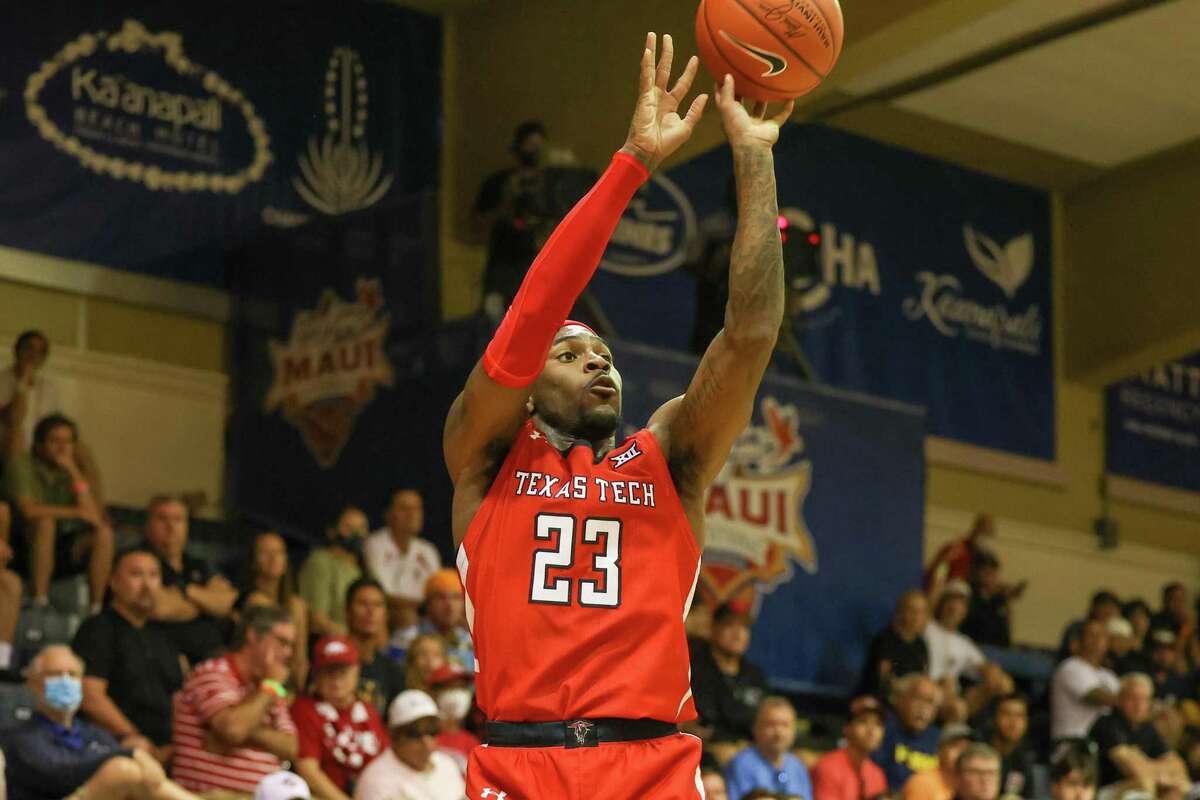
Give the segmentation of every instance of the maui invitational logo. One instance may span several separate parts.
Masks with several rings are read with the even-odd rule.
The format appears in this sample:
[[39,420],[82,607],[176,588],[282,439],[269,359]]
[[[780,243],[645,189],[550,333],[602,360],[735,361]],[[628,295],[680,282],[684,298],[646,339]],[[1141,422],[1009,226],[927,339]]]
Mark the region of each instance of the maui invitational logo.
[[390,315],[384,312],[383,299],[378,280],[359,278],[356,283],[356,299],[344,301],[331,289],[324,290],[315,309],[296,312],[288,342],[271,341],[269,345],[275,378],[263,404],[266,414],[280,408],[285,419],[299,429],[305,443],[319,465],[327,469],[335,464],[353,429],[357,416],[373,400],[377,386],[392,386],[394,373],[383,349],[390,323]]
[[26,115],[41,137],[88,169],[111,178],[136,182],[151,190],[237,194],[249,184],[261,180],[274,159],[267,130],[250,99],[215,72],[190,60],[184,50],[181,34],[169,31],[151,32],[140,22],[127,18],[118,32],[100,30],[82,34],[47,59],[27,80],[24,92]]
[[[303,201],[314,210],[326,215],[335,216],[366,209],[385,197],[395,177],[385,172],[382,154],[371,151],[367,142],[369,111],[368,83],[360,53],[349,46],[340,46],[333,49],[328,61],[322,88],[323,97],[324,129],[323,134],[310,136],[305,150],[297,159],[298,172],[292,179],[292,186]],[[310,215],[300,212],[266,208],[263,216],[266,223],[281,227],[293,227],[306,223]]]
[[654,173],[631,201],[618,223],[600,266],[609,272],[632,277],[648,277],[668,273],[683,264],[687,254],[688,245],[696,233],[695,213],[690,202],[677,185],[664,175]]
[[[1036,356],[1041,354],[1044,323],[1040,306],[1036,303],[1021,309],[1012,309],[1005,303],[983,304],[964,296],[962,281],[954,275],[922,271],[915,276],[920,288],[920,295],[907,297],[901,306],[905,316],[914,322],[925,318],[942,336],[953,338],[961,335],[987,344],[996,349],[1008,349]],[[1019,235],[1002,246],[968,224],[963,227],[964,244],[970,258],[978,270],[1001,290],[1010,302],[1031,274],[1034,264],[1034,239],[1031,233]]]
[[701,581],[707,594],[716,605],[739,596],[752,600],[757,590],[769,591],[793,578],[793,564],[798,564],[809,574],[817,572],[817,552],[804,518],[803,507],[812,483],[812,461],[804,457],[804,441],[798,429],[798,408],[794,405],[781,405],[770,395],[760,402],[763,425],[750,424],[736,442],[727,462],[710,489],[706,501],[706,543]]

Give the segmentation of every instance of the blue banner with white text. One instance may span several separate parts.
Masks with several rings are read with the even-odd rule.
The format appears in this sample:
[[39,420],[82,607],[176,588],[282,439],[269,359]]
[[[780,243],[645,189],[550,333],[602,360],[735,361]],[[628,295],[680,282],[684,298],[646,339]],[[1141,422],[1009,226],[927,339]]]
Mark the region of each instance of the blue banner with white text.
[[1107,436],[1106,469],[1109,474],[1188,491],[1200,492],[1200,352],[1188,357],[1154,366],[1143,374],[1110,387],[1106,391]]
[[[800,349],[820,380],[830,385],[926,407],[930,434],[1046,461],[1055,459],[1053,328],[1050,202],[1046,193],[826,127],[791,125],[785,127],[775,155],[790,314],[784,344]],[[734,223],[730,148],[721,145],[652,179],[627,210],[591,289],[620,337],[698,353],[721,325]],[[795,357],[783,353],[775,359],[778,370],[795,372]]]
[[441,25],[439,18],[382,2],[304,3],[297,0],[212,0],[201,5],[140,0],[44,0],[6,4],[0,34],[4,54],[0,83],[0,245],[209,286],[227,286],[225,254],[267,231],[288,231],[329,218],[376,209],[389,200],[434,188],[439,148]]
[[[767,376],[759,392],[752,421],[736,443],[726,465],[708,492],[706,504],[706,545],[696,602],[712,606],[731,600],[750,603],[757,616],[749,654],[781,688],[796,690],[816,684],[849,689],[858,677],[869,638],[888,622],[897,596],[920,582],[924,507],[924,415],[910,407],[813,387],[790,378]],[[696,367],[697,359],[620,341],[613,348],[624,382],[624,418],[631,429],[643,425],[657,407],[685,390]]]

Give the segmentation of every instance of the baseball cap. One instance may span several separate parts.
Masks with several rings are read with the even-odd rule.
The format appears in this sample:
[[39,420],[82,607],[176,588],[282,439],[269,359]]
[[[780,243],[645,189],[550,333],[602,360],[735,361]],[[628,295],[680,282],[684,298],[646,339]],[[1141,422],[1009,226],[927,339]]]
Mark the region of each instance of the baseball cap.
[[413,689],[401,692],[391,703],[388,710],[388,724],[390,728],[402,727],[420,719],[431,717],[435,718],[439,717],[439,710],[433,699],[425,692]]
[[975,732],[967,725],[960,723],[951,723],[944,726],[941,732],[938,742],[939,746],[966,739],[975,739]]
[[1117,616],[1107,620],[1106,625],[1107,633],[1112,636],[1131,637],[1134,633],[1132,625],[1128,620],[1123,617]]
[[320,639],[314,647],[313,669],[318,670],[335,665],[354,665],[359,663],[359,654],[354,644],[349,638],[339,635],[329,635]]
[[882,721],[884,717],[884,713],[883,708],[880,702],[876,697],[869,695],[863,695],[853,699],[850,703],[848,709],[848,715],[851,722],[861,716],[873,714]]
[[311,792],[305,780],[300,776],[288,771],[277,771],[263,778],[256,788],[253,796],[255,800],[295,800],[300,797],[304,800],[311,800]]
[[446,567],[438,570],[430,576],[425,585],[424,595],[427,600],[433,593],[443,591],[462,592],[462,585],[458,573],[455,569]]
[[449,661],[434,670],[427,680],[428,685],[433,687],[459,680],[469,680],[471,676],[464,667],[456,662]]
[[1174,632],[1168,628],[1157,628],[1151,630],[1147,638],[1150,640],[1150,647],[1173,647],[1176,643],[1176,636]]
[[947,581],[943,589],[943,595],[955,595],[970,598],[971,594],[971,589],[969,584],[965,581],[961,579],[956,578]]

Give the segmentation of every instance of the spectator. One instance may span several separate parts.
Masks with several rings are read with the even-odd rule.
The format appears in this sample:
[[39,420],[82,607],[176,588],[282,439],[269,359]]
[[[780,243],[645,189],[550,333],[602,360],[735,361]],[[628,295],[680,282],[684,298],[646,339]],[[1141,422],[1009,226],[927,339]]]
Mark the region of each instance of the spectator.
[[707,800],[730,800],[722,773],[714,766],[706,766],[702,765],[700,769],[700,776],[704,792],[703,797]]
[[972,593],[969,611],[961,627],[962,633],[981,646],[1009,647],[1011,641],[1010,622],[1010,604],[1022,595],[1026,587],[1025,581],[1013,585],[1002,583],[1000,575],[1001,564],[993,553],[978,548],[974,562],[971,583]]
[[154,619],[163,624],[164,630],[192,665],[214,656],[223,649],[231,612],[237,598],[237,591],[231,583],[202,560],[185,553],[189,534],[188,510],[181,500],[167,496],[155,496],[148,504],[144,529],[146,545],[159,557],[163,589],[155,604]]
[[920,590],[910,590],[899,597],[891,624],[871,640],[857,693],[883,696],[890,692],[890,686],[893,681],[911,673],[926,673],[929,667],[929,653],[923,634],[929,617],[927,598]]
[[1192,626],[1188,605],[1187,589],[1180,583],[1172,582],[1163,586],[1161,597],[1162,607],[1152,618],[1149,626],[1151,630],[1158,629],[1167,629],[1178,636],[1189,633]]
[[1134,650],[1141,650],[1144,645],[1145,637],[1149,629],[1152,615],[1149,606],[1140,598],[1134,598],[1125,602],[1122,606],[1120,615],[1127,619],[1133,627]]
[[730,797],[740,798],[757,788],[799,796],[805,800],[813,800],[812,788],[807,770],[801,761],[790,752],[796,738],[796,713],[789,700],[776,696],[767,696],[758,708],[753,731],[753,744],[735,755],[725,768],[725,781]]
[[47,607],[50,581],[55,576],[78,574],[87,569],[92,611],[99,610],[109,575],[113,551],[113,532],[76,461],[77,428],[72,421],[60,415],[51,415],[41,419],[33,430],[33,453],[14,458],[4,471],[5,491],[24,521],[24,542],[29,551],[30,579],[34,607]]
[[386,516],[386,525],[367,538],[364,547],[364,556],[368,571],[383,587],[388,599],[389,628],[394,631],[416,625],[418,608],[423,599],[426,582],[441,566],[440,556],[432,544],[420,536],[424,523],[424,509],[421,494],[413,489],[400,489],[393,494]]
[[882,746],[873,754],[873,758],[883,770],[891,790],[899,790],[913,773],[935,768],[937,764],[936,751],[941,732],[933,723],[942,700],[940,690],[932,680],[924,675],[913,673],[893,681],[891,701],[895,713],[886,722]]
[[1091,619],[1083,624],[1078,647],[1078,653],[1062,662],[1055,671],[1051,683],[1051,734],[1054,739],[1066,737],[1083,737],[1101,714],[1115,703],[1119,682],[1115,674],[1102,666],[1107,650],[1107,634],[1105,623],[1097,619]]
[[951,580],[969,581],[972,577],[975,560],[983,537],[993,538],[995,534],[994,521],[990,515],[981,513],[974,518],[971,530],[964,536],[945,545],[939,550],[926,570],[924,581],[925,589],[930,597],[939,597],[945,582]]
[[1072,621],[1064,630],[1057,656],[1059,662],[1077,654],[1083,626],[1088,620],[1098,620],[1105,624],[1110,619],[1120,615],[1120,607],[1119,598],[1111,591],[1104,588],[1093,593],[1086,618]]
[[314,549],[305,562],[299,574],[299,592],[308,605],[310,626],[314,635],[346,634],[346,606],[345,601],[347,589],[362,576],[361,565],[363,545],[370,526],[366,516],[359,508],[347,507],[339,515],[336,524],[327,529],[328,546]]
[[1100,760],[1100,783],[1102,787],[1116,786],[1114,794],[1118,796],[1128,790],[1141,790],[1155,796],[1161,790],[1174,790],[1184,794],[1190,787],[1186,765],[1176,753],[1169,751],[1149,719],[1154,686],[1149,677],[1139,673],[1132,673],[1122,678],[1114,712],[1098,718],[1090,728],[1089,737],[1098,744]]
[[1119,676],[1131,672],[1149,672],[1149,662],[1141,653],[1136,651],[1133,625],[1123,616],[1114,616],[1105,623],[1109,644],[1105,662],[1105,666]]
[[1175,706],[1181,701],[1193,695],[1191,682],[1179,671],[1180,658],[1176,634],[1166,628],[1152,628],[1147,639],[1148,673],[1154,683],[1154,697],[1171,706]]
[[382,653],[382,644],[387,640],[386,598],[381,586],[371,578],[360,578],[348,588],[345,601],[349,636],[360,656],[360,677],[357,693],[359,698],[373,705],[381,715],[385,713],[390,703],[405,687],[404,668]]
[[85,620],[75,635],[73,646],[86,665],[83,681],[83,712],[119,740],[123,747],[136,747],[146,750],[164,764],[170,761],[172,734],[172,695],[182,686],[183,676],[178,649],[151,620],[155,603],[161,592],[161,576],[158,558],[146,548],[136,547],[120,552],[114,561],[108,605],[99,613]]
[[56,383],[39,374],[49,355],[49,341],[45,334],[37,330],[26,330],[19,335],[14,344],[12,365],[0,372],[0,446],[0,464],[17,455],[29,452],[33,442],[32,432],[35,422],[52,414],[62,413]]
[[391,745],[363,771],[354,792],[354,800],[391,800],[398,796],[421,800],[459,800],[465,796],[465,784],[460,771],[449,756],[437,750],[436,737],[439,731],[437,706],[432,699],[422,691],[409,689],[403,692],[392,701],[387,715]]
[[745,657],[750,643],[752,619],[741,605],[732,602],[721,605],[713,612],[708,642],[697,640],[689,641],[693,695],[698,715],[695,730],[709,744],[726,743],[725,748],[717,747],[718,760],[726,761],[752,737],[757,710],[767,692],[767,681],[764,671]]
[[1051,759],[1049,774],[1051,800],[1094,800],[1097,786],[1097,765],[1094,753],[1096,746],[1091,741],[1069,740],[1060,745]]
[[474,670],[474,655],[472,637],[465,625],[463,588],[457,570],[450,568],[442,568],[432,575],[426,583],[425,594],[424,615],[418,626],[410,631],[396,631],[392,637],[392,653],[406,653],[407,647],[418,633],[439,636],[445,643],[449,658],[469,669]]
[[956,796],[957,800],[997,800],[1000,787],[1000,757],[990,746],[980,743],[974,743],[967,746],[962,752],[957,761],[955,773]]
[[942,729],[936,752],[937,764],[935,768],[915,773],[909,777],[903,786],[901,793],[902,800],[952,800],[955,790],[955,782],[958,759],[973,737],[973,731],[967,726],[960,723],[951,723]]
[[405,688],[426,691],[430,688],[428,681],[434,672],[448,662],[448,654],[444,640],[438,636],[423,634],[417,637],[407,651],[405,665]]
[[253,800],[312,800],[310,788],[303,778],[291,772],[281,770],[265,777],[260,782],[254,793]]
[[1026,736],[1028,729],[1028,699],[1020,693],[1011,693],[998,699],[993,706],[991,732],[988,742],[1001,758],[1000,793],[1006,798],[1032,798],[1034,794],[1034,770],[1037,756],[1029,745]]
[[308,639],[308,608],[302,597],[295,593],[293,575],[290,568],[286,544],[278,532],[260,532],[254,539],[251,558],[251,573],[249,581],[238,601],[239,607],[243,609],[255,606],[268,606],[286,608],[295,622],[297,647],[293,650],[293,659],[290,666],[291,686],[301,691],[307,685],[308,665],[306,646]]
[[474,697],[471,682],[471,673],[455,661],[450,661],[434,671],[429,680],[430,693],[438,707],[441,721],[441,731],[437,738],[439,748],[454,758],[460,769],[465,775],[467,759],[473,749],[481,744],[479,737],[466,729],[464,724],[472,709]]
[[815,800],[871,800],[887,793],[887,779],[880,767],[871,760],[870,754],[879,748],[883,738],[884,722],[883,709],[878,699],[865,694],[853,700],[849,707],[849,717],[842,730],[845,743],[843,747],[826,753],[815,764],[812,771],[813,793]]
[[7,567],[14,554],[7,537],[8,505],[0,501],[0,527],[4,528],[4,535],[0,537],[0,674],[7,672],[13,668],[13,642],[20,611],[23,588],[20,577]]
[[243,615],[232,653],[198,664],[175,699],[173,776],[185,787],[197,792],[226,791],[251,793],[262,778],[280,769],[282,761],[294,761],[298,750],[296,730],[287,709],[285,689],[296,629],[286,608],[252,607]]
[[84,666],[70,648],[63,645],[51,645],[42,650],[30,665],[27,685],[38,701],[33,718],[8,732],[4,744],[7,789],[9,800],[59,800],[63,798],[146,798],[150,800],[198,800],[194,796],[167,780],[159,763],[143,749],[122,747],[107,731],[76,716],[82,697],[81,680]]
[[299,754],[296,769],[322,800],[349,800],[355,783],[364,768],[383,751],[387,743],[387,735],[382,720],[374,706],[357,698],[356,693],[359,677],[359,654],[352,641],[342,636],[326,636],[316,643],[313,660],[313,695],[297,698],[290,712],[297,729]]
[[[940,685],[944,693],[943,716],[946,720],[963,721],[983,709],[996,697],[1012,691],[1014,682],[997,664],[988,661],[974,643],[958,631],[967,613],[971,587],[964,581],[955,579],[948,581],[935,606],[935,618],[926,624],[923,635],[929,654],[928,675]],[[977,682],[964,695],[960,697],[960,679],[965,676]]]

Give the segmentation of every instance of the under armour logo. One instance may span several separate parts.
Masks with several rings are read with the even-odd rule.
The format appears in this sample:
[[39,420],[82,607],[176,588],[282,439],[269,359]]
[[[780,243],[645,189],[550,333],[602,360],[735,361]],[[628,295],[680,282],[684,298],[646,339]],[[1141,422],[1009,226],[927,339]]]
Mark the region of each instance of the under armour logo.
[[587,720],[578,720],[568,724],[567,727],[573,731],[578,745],[585,745],[588,740],[588,734],[595,725]]
[[506,792],[497,790],[490,788],[484,788],[481,793],[480,797],[484,800],[493,797],[498,799],[496,800],[503,800],[508,797]]
[[543,438],[543,434],[538,431],[534,430],[529,433],[531,440],[538,440]]
[[613,469],[617,469],[638,456],[643,454],[638,448],[636,440],[630,447],[623,452],[610,457]]

